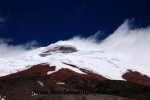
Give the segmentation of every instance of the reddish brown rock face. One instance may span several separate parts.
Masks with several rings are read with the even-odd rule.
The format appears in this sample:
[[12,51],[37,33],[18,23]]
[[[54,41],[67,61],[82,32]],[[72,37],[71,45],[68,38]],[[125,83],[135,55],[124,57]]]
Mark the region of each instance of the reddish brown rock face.
[[103,81],[107,79],[102,77],[103,76],[96,75],[92,73],[82,74],[77,73],[68,69],[65,69],[63,68],[59,70],[58,71],[51,74],[47,76],[49,79],[57,81],[61,81],[65,80],[69,77],[73,75],[80,77],[83,81],[87,83],[87,81],[88,83],[90,79],[97,79],[101,81]]
[[4,80],[16,78],[24,76],[47,76],[47,72],[50,71],[54,71],[55,70],[55,66],[50,66],[47,64],[38,64],[40,65],[36,65],[26,70],[22,71],[12,74],[6,76],[0,77],[0,80]]
[[[100,81],[108,80],[108,79],[100,75],[93,73],[90,71],[83,69],[71,64],[69,64],[62,62],[62,63],[78,69],[85,73],[86,74],[82,74],[78,73],[66,68],[63,68],[57,71],[58,72],[53,72],[52,74],[48,75],[47,74],[48,71],[55,71],[55,66],[51,66],[47,64],[43,64],[35,65],[32,67],[26,70],[22,71],[12,74],[6,76],[0,77],[0,80],[4,80],[16,78],[28,76],[40,76],[45,77],[51,80],[56,81],[61,81],[65,80],[69,77],[73,75],[80,77],[84,82],[88,83],[90,80],[91,79],[96,79]],[[150,86],[150,78],[148,76],[140,74],[139,72],[135,71],[136,72],[129,70],[128,72],[122,75],[123,78],[130,82],[132,82],[148,86]]]
[[150,77],[146,76],[147,75],[142,75],[142,74],[136,71],[127,70],[129,71],[123,75],[122,76],[123,78],[130,82],[132,82],[144,85],[149,86],[150,86]]
[[[5,80],[9,79],[18,78],[24,76],[40,76],[48,78],[55,81],[60,81],[64,80],[73,75],[80,77],[84,82],[89,82],[90,79],[97,79],[101,81],[102,81],[106,80],[107,79],[101,76],[88,71],[77,67],[73,65],[67,64],[68,65],[72,67],[78,68],[80,70],[86,73],[87,74],[82,74],[78,73],[66,68],[63,68],[59,70],[58,71],[53,73],[49,75],[47,75],[47,72],[50,71],[55,71],[55,66],[50,66],[47,64],[38,64],[40,65],[35,65],[29,69],[22,71],[12,74],[6,76],[0,77],[0,80]],[[64,64],[66,64],[65,62]]]
[[108,79],[104,77],[97,74],[93,73],[89,71],[78,67],[74,65],[65,63],[63,61],[63,65],[64,64],[71,66],[75,68],[77,68],[88,75],[88,77],[95,79],[98,79],[100,81],[108,80]]

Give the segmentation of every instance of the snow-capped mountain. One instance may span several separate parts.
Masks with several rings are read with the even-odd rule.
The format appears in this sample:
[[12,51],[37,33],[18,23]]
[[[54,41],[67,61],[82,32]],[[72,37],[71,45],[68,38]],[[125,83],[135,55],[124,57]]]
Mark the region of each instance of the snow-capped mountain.
[[[15,73],[19,73],[23,72],[25,75],[30,72],[30,76],[32,74],[40,73],[40,69],[43,70],[42,75],[46,76],[50,76],[54,79],[53,75],[58,76],[56,77],[60,76],[69,77],[64,74],[70,73],[70,75],[74,74],[83,75],[85,77],[89,76],[98,77],[103,80],[105,79],[112,80],[125,80],[133,82],[150,86],[150,65],[149,60],[150,52],[149,54],[150,49],[149,45],[150,37],[150,33],[149,35],[150,28],[131,30],[128,24],[128,21],[124,22],[115,32],[102,41],[97,41],[96,37],[99,33],[99,32],[94,35],[87,38],[75,37],[69,40],[63,41],[59,41],[55,43],[51,44],[46,47],[40,47],[36,49],[30,50],[22,54],[15,56],[17,57],[12,57],[0,58],[0,77],[6,77],[11,74],[16,75]],[[62,72],[62,74],[59,73]]]
[[[87,74],[83,69],[87,71],[101,76],[107,79],[114,80],[127,80],[122,76],[130,70],[134,72],[135,71],[145,75],[147,75],[147,79],[150,75],[149,71],[150,72],[149,68],[145,68],[148,66],[143,66],[145,65],[140,62],[133,62],[128,56],[119,54],[114,54],[110,52],[104,51],[100,49],[94,48],[85,49],[81,49],[80,46],[75,45],[70,41],[59,41],[46,47],[41,47],[27,52],[20,55],[16,57],[4,58],[0,58],[0,75],[1,77],[29,69],[36,65],[43,64],[47,64],[50,66],[55,66],[55,70],[53,71],[47,71],[47,75],[49,75],[58,71],[61,69],[68,69],[77,73],[82,74]],[[69,65],[73,65],[77,67],[74,67]]]
[[[122,91],[121,94],[117,94],[117,96],[126,97],[126,99],[120,99],[123,100],[131,100],[128,98],[132,98],[138,100],[148,100],[150,97],[150,65],[149,61],[150,53],[149,54],[150,49],[149,44],[150,46],[150,28],[143,29],[130,30],[126,22],[119,27],[116,31],[105,39],[101,41],[96,41],[97,34],[94,35],[87,38],[75,37],[69,40],[63,41],[59,41],[55,43],[51,44],[46,47],[41,47],[27,51],[23,49],[23,53],[17,53],[18,49],[15,53],[14,48],[12,54],[9,58],[10,51],[7,56],[0,57],[0,96],[6,98],[6,100],[36,100],[42,96],[42,100],[46,100],[45,97],[55,99],[59,97],[67,98],[69,97],[55,95],[57,96],[52,96],[38,95],[36,96],[32,94],[34,90],[35,91],[41,90],[44,91],[64,89],[82,90],[91,91],[91,90],[98,91],[103,89],[109,91]],[[100,95],[94,96],[92,100],[99,98],[104,98],[104,99],[111,98],[116,99],[121,97],[115,97],[114,95],[110,98],[110,93],[105,93],[109,95],[104,95],[104,97]],[[62,86],[57,84],[56,84],[58,82],[63,82],[66,84]],[[8,52],[12,49],[8,48]],[[15,56],[14,54],[19,54]]]

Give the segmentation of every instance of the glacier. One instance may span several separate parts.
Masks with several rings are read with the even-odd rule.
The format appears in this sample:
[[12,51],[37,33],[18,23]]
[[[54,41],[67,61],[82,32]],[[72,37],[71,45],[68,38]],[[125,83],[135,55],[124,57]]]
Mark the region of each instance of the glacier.
[[[36,49],[26,52],[16,57],[2,58],[0,58],[0,77],[28,69],[35,65],[43,63],[49,64],[51,66],[56,66],[56,67],[55,71],[50,71],[46,73],[49,74],[50,74],[55,72],[62,68],[67,68],[81,74],[87,74],[76,68],[75,68],[65,64],[63,63],[71,64],[77,66],[77,67],[85,69],[97,74],[105,77],[109,79],[116,80],[124,80],[122,77],[123,74],[129,69],[135,71],[137,71],[148,76],[150,76],[150,71],[148,67],[149,67],[146,63],[133,61],[130,57],[126,56],[126,55],[108,52],[98,48],[87,48],[83,49],[78,48],[78,46],[73,44],[71,41],[59,41],[57,42],[52,44],[46,47],[40,47]],[[58,46],[70,46],[75,47],[78,51],[70,53],[60,53],[62,52],[53,53],[44,57],[41,57],[39,54],[48,50],[52,49]]]

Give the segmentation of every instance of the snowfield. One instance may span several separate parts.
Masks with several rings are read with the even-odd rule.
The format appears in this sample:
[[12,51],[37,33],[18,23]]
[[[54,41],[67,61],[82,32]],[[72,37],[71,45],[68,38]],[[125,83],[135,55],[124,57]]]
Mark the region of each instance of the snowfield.
[[[21,56],[6,58],[0,58],[0,77],[14,73],[18,72],[19,71],[25,70],[33,66],[34,65],[44,63],[50,64],[50,66],[56,66],[56,67],[55,71],[51,71],[46,74],[50,74],[55,72],[62,68],[67,68],[79,73],[83,74],[87,74],[77,69],[79,68],[74,68],[68,65],[63,64],[62,62],[69,63],[67,64],[72,64],[76,66],[81,68],[86,69],[93,72],[103,76],[109,79],[120,80],[124,80],[121,76],[128,70],[126,69],[130,69],[134,71],[137,71],[148,76],[150,76],[150,70],[148,70],[150,66],[143,62],[133,61],[135,60],[131,59],[125,55],[119,54],[114,54],[110,52],[104,51],[101,49],[92,48],[86,49],[81,48],[75,45],[69,41],[60,41],[46,47],[42,47],[32,50],[20,55]],[[58,46],[70,46],[74,47],[78,50],[77,52],[69,53],[53,53],[44,57],[39,56],[39,54],[40,54],[51,49]]]

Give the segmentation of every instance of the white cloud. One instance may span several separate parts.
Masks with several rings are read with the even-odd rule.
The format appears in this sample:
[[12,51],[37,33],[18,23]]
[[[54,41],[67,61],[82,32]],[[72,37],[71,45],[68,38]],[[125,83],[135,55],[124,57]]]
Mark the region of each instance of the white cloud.
[[0,58],[13,57],[17,56],[27,51],[37,48],[38,44],[36,41],[34,41],[28,42],[24,44],[14,45],[10,45],[9,42],[13,39],[4,39],[0,38]]
[[[6,22],[9,17],[9,14],[5,15],[2,15],[0,11],[0,24],[4,24],[2,23]],[[2,25],[2,26],[3,26],[4,25]]]
[[[96,36],[91,36],[87,38],[84,38],[77,36],[69,40],[70,41],[74,43],[75,45],[81,49],[86,49],[91,47],[94,48],[103,49],[101,50],[107,51],[118,54],[122,54],[127,56],[131,58],[133,58],[133,60],[146,62],[150,63],[150,27],[145,28],[131,29],[131,25],[129,20],[127,20],[112,33],[114,34],[112,34],[105,39],[100,41],[95,38],[99,35],[98,34],[97,32]],[[99,34],[101,33],[100,31]]]
[[0,23],[1,23],[5,22],[5,18],[2,16],[0,16]]
[[10,15],[5,16],[1,15],[1,12],[0,14],[0,23],[4,23],[8,17]]

